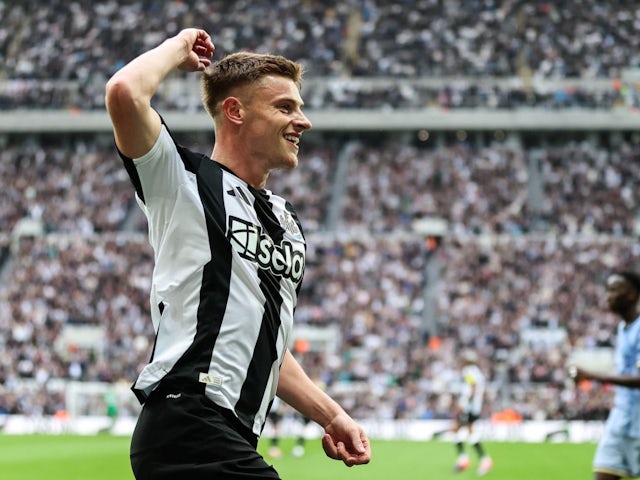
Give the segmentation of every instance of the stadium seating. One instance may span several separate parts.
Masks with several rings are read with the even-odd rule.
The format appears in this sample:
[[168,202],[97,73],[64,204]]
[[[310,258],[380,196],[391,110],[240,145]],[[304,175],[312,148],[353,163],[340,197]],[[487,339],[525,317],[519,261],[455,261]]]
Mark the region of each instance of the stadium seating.
[[[398,128],[373,132],[324,130],[304,136],[298,170],[274,173],[267,187],[287,197],[297,208],[309,240],[308,263],[296,318],[300,327],[337,328],[339,343],[336,349],[312,349],[301,360],[358,418],[442,418],[448,416],[455,356],[462,347],[474,347],[491,379],[487,409],[494,412],[515,406],[525,419],[604,418],[611,391],[575,389],[564,373],[572,348],[611,347],[612,320],[602,305],[602,275],[614,267],[638,265],[640,137],[621,129],[521,132],[513,138],[489,125],[476,134],[453,127],[430,133]],[[302,61],[306,67],[305,99],[313,112],[369,109],[380,112],[422,110],[542,111],[543,119],[568,110],[635,115],[640,103],[637,17],[632,3],[587,1],[581,15],[563,4],[474,2],[458,10],[456,2],[407,1],[321,2],[275,1],[95,2],[11,2],[0,0],[0,111],[5,115],[44,110],[73,114],[104,110],[104,83],[110,75],[133,56],[195,20],[214,35],[218,56],[240,49],[277,52]],[[145,235],[146,227],[108,131],[57,134],[7,128],[0,135],[0,413],[52,414],[65,407],[66,397],[54,381],[130,382],[151,353],[152,334],[147,303],[152,257]],[[158,96],[156,106],[163,111],[201,112],[194,80],[177,75]],[[448,232],[440,243],[430,244],[419,222],[435,218],[446,221]],[[208,153],[210,140],[201,132],[177,132],[184,144]],[[101,342],[88,333],[78,342],[70,341],[84,327],[103,329]],[[86,403],[84,413],[102,413],[103,403]],[[135,414],[133,395],[120,409]]]

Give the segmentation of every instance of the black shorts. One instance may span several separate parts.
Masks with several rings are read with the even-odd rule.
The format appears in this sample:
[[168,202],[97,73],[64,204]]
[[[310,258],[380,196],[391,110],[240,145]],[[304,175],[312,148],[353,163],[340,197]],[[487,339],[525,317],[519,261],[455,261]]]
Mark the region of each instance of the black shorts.
[[474,413],[464,411],[460,413],[459,413],[457,417],[457,421],[459,425],[464,426],[472,425],[473,424],[479,419],[479,415],[474,414]]
[[217,406],[202,393],[182,392],[176,389],[157,388],[146,401],[138,420],[131,440],[130,457],[133,472],[137,480],[214,480],[259,479],[280,480],[279,475],[257,451],[257,437],[229,411]]

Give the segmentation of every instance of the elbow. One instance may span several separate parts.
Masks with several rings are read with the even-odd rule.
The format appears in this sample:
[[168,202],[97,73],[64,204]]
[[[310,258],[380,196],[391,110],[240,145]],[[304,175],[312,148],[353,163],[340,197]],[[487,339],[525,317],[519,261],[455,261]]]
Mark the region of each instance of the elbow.
[[150,108],[150,99],[141,92],[134,82],[129,81],[125,78],[116,75],[108,81],[105,87],[105,106],[107,111],[113,120],[128,118],[138,118],[146,109]]
[[124,81],[116,75],[108,81],[105,87],[105,105],[108,112],[112,114],[124,110],[126,106],[132,104],[134,96],[131,88],[126,81]]

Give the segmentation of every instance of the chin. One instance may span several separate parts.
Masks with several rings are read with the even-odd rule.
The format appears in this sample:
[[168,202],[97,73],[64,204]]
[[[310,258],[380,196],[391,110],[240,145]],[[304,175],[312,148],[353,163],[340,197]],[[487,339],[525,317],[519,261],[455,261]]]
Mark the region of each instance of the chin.
[[268,166],[273,170],[290,170],[295,169],[298,165],[298,159],[297,155],[293,155],[290,153],[287,155],[281,155],[276,157],[272,157],[270,161],[268,162]]
[[284,169],[290,170],[296,168],[298,165],[298,159],[296,156],[295,158],[282,162],[281,168]]

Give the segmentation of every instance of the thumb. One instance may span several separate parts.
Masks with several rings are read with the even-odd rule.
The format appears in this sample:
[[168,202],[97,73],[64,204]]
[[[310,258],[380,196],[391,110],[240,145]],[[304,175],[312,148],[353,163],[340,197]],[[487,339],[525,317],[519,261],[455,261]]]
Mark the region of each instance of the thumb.
[[354,434],[351,439],[352,445],[356,452],[361,453],[365,453],[366,449],[359,432],[356,433],[358,434]]
[[352,451],[357,451],[355,452],[361,453],[365,451],[365,448],[361,436],[361,432],[358,430],[350,432],[348,440],[350,444]]

